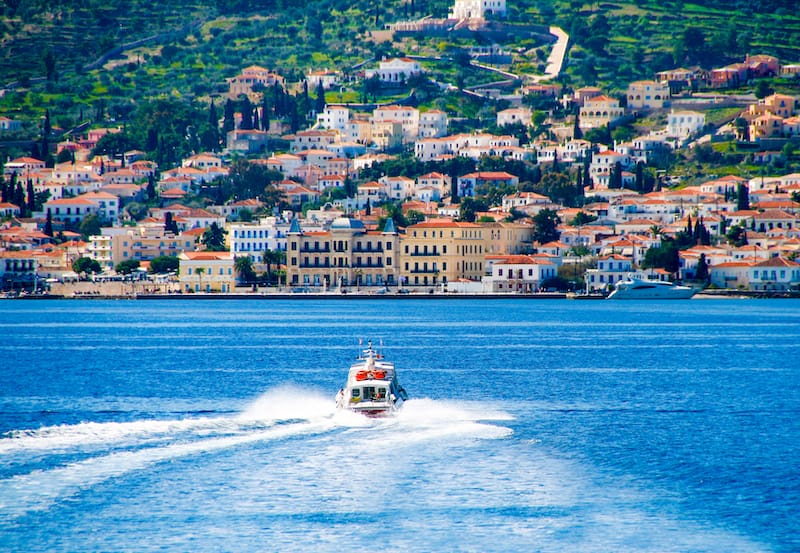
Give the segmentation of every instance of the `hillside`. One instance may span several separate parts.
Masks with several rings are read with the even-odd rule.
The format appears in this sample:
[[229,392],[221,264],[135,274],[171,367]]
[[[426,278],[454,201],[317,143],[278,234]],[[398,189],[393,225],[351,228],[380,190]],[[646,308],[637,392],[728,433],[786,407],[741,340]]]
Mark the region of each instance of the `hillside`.
[[[34,122],[50,107],[57,127],[67,128],[92,116],[124,120],[140,100],[155,97],[194,98],[206,101],[226,91],[225,80],[252,63],[279,70],[291,82],[299,80],[308,68],[350,69],[372,57],[395,53],[441,54],[469,45],[470,40],[420,36],[393,43],[378,43],[371,33],[392,22],[426,16],[445,17],[450,3],[443,0],[395,2],[379,6],[365,0],[313,0],[295,4],[286,0],[178,0],[168,3],[146,3],[139,0],[62,0],[58,2],[5,0],[1,25],[3,51],[11,54],[0,59],[0,84],[18,83],[0,98],[0,114]],[[705,2],[645,0],[605,3],[576,0],[509,0],[509,21],[537,25],[558,24],[573,37],[563,80],[568,85],[598,84],[616,92],[632,79],[653,77],[653,72],[682,65],[718,66],[742,59],[746,53],[772,53],[789,62],[800,62],[800,20],[792,0],[710,0]],[[502,45],[522,56],[531,55],[529,40]],[[105,52],[125,46],[124,55],[95,63]],[[523,60],[513,68],[535,69],[537,64]]]

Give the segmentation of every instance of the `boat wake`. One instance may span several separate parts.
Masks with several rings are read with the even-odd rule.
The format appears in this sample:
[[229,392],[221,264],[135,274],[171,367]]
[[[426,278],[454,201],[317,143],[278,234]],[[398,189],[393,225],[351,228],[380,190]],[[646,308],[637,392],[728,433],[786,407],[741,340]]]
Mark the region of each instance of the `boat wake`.
[[[370,444],[384,442],[388,434],[400,447],[443,438],[496,439],[509,435],[511,430],[492,423],[510,419],[507,415],[482,408],[478,405],[461,406],[444,402],[423,399],[407,401],[397,418],[371,419],[359,414],[335,409],[330,397],[295,388],[282,387],[267,392],[249,404],[238,415],[221,417],[192,417],[170,420],[141,420],[129,422],[91,422],[12,431],[0,438],[0,520],[12,520],[30,512],[45,510],[58,502],[81,493],[108,480],[146,471],[157,465],[192,456],[198,457],[256,444],[260,447],[276,447],[283,442],[293,441],[311,453],[336,447],[344,433],[346,443],[363,443],[362,452],[370,452]],[[356,462],[360,450],[350,447],[345,454]]]

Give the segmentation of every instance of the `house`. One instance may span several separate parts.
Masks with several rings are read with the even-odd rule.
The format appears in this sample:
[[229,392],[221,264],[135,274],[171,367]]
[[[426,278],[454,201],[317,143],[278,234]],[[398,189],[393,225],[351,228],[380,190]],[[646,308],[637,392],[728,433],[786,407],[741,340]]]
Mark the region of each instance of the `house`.
[[37,254],[30,250],[22,250],[18,251],[0,251],[0,289],[5,290],[34,288],[36,285],[38,266],[38,261]]
[[496,117],[496,125],[499,127],[510,125],[520,124],[526,127],[530,126],[532,121],[532,117],[530,109],[522,107],[512,108],[499,111]]
[[800,263],[780,257],[772,257],[768,259],[754,264],[750,270],[750,289],[755,290],[773,290],[777,291],[788,290],[795,290],[800,289]]
[[331,130],[325,130],[309,129],[311,130],[301,131],[293,135],[285,137],[290,140],[290,153],[296,153],[305,150],[314,149],[319,150],[323,150],[338,140],[338,132]]
[[632,271],[632,264],[630,259],[621,255],[615,254],[598,257],[597,268],[586,269],[586,277],[587,289],[592,290],[599,290],[609,288],[618,282],[626,278],[628,273]]
[[499,187],[511,187],[516,188],[519,183],[519,178],[506,172],[499,171],[499,172],[486,171],[482,172],[469,173],[458,178],[458,192],[460,197],[472,197],[480,190],[489,190]]
[[266,151],[269,143],[269,135],[264,131],[252,129],[252,130],[235,129],[228,132],[226,138],[226,147],[228,151],[248,154],[255,153],[262,153]]
[[705,114],[691,111],[673,111],[667,117],[667,122],[666,133],[668,137],[685,140],[699,133],[705,126]]
[[310,90],[317,90],[321,83],[324,90],[332,89],[338,83],[341,76],[341,72],[325,69],[321,70],[311,71],[306,74],[306,82]]
[[778,138],[782,137],[783,133],[783,118],[779,116],[770,113],[766,113],[755,118],[750,122],[749,129],[749,136],[751,141],[756,142],[763,139]]
[[491,271],[491,276],[485,279],[493,293],[531,293],[539,291],[544,280],[556,277],[558,268],[555,262],[533,256],[527,255],[506,255],[504,256],[487,256],[487,265],[492,258]]
[[627,92],[627,105],[629,109],[659,109],[663,108],[670,98],[670,89],[668,84],[649,80],[630,82]]
[[317,118],[318,126],[323,129],[334,130],[344,133],[350,120],[350,113],[349,109],[343,106],[331,105],[326,105],[322,113],[317,113]]
[[12,132],[17,131],[22,129],[22,124],[20,121],[9,118],[4,116],[0,116],[0,132]]
[[448,19],[462,20],[471,19],[484,19],[488,16],[506,16],[506,0],[456,0],[452,10],[448,15]]
[[365,71],[365,77],[368,79],[375,76],[383,82],[388,83],[404,83],[408,77],[419,74],[423,72],[421,65],[418,61],[405,57],[403,58],[394,58],[387,60],[382,60],[379,64],[378,69],[373,69]]
[[236,258],[245,255],[249,256],[254,264],[260,264],[265,251],[287,251],[287,235],[291,224],[276,217],[264,217],[255,222],[230,223],[228,230],[228,241],[231,251]]
[[448,119],[444,111],[434,109],[421,113],[419,117],[419,127],[418,136],[423,138],[430,137],[439,137],[447,135]]
[[438,172],[431,172],[417,177],[417,188],[432,188],[438,190],[439,196],[442,197],[450,194],[451,188],[451,178],[448,176]]
[[6,218],[7,217],[20,216],[20,207],[15,204],[8,202],[0,202],[0,217]]
[[257,93],[259,89],[267,88],[278,84],[283,85],[285,81],[283,77],[264,68],[256,65],[244,68],[241,74],[229,80],[229,89],[228,96],[232,99],[236,99],[243,94],[252,98]]
[[595,186],[601,189],[609,189],[611,175],[618,162],[621,169],[625,169],[630,168],[633,164],[630,156],[613,151],[607,150],[593,154],[590,166],[590,177]]
[[183,252],[178,256],[180,262],[179,277],[181,288],[184,292],[232,292],[235,286],[234,257],[230,252],[196,251],[198,252]]
[[580,110],[579,124],[581,129],[587,130],[589,129],[598,128],[612,124],[624,117],[624,108],[620,107],[618,100],[604,95],[600,95],[586,100],[583,106]]
[[[402,129],[402,138],[404,143],[412,142],[419,136],[420,116],[419,110],[413,107],[394,105],[377,107],[373,112],[373,125],[379,125],[383,123],[394,122],[400,122]],[[373,140],[375,140],[375,132],[373,129]]]

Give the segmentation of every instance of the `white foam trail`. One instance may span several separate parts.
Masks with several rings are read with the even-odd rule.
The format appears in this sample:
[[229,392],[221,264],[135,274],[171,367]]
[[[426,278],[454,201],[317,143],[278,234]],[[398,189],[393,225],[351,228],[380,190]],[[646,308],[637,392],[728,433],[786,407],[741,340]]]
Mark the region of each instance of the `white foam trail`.
[[146,420],[120,423],[116,422],[101,423],[87,422],[74,425],[63,425],[44,427],[34,430],[19,430],[8,432],[8,438],[0,439],[0,455],[6,454],[21,450],[30,451],[47,450],[53,452],[66,451],[76,447],[82,447],[101,445],[123,445],[159,437],[173,437],[177,434],[189,432],[220,432],[236,430],[238,425],[233,423],[231,418],[198,418],[177,420]]
[[330,422],[319,421],[314,423],[307,422],[281,426],[250,434],[209,439],[196,442],[113,453],[70,464],[63,467],[43,471],[39,470],[0,481],[0,511],[9,517],[15,518],[28,512],[46,509],[60,498],[69,497],[108,479],[139,470],[160,462],[255,442],[323,432],[332,426]]
[[241,420],[274,421],[300,419],[313,419],[332,416],[335,409],[335,402],[333,397],[326,397],[322,393],[302,388],[298,386],[282,386],[265,393],[251,403],[238,418]]

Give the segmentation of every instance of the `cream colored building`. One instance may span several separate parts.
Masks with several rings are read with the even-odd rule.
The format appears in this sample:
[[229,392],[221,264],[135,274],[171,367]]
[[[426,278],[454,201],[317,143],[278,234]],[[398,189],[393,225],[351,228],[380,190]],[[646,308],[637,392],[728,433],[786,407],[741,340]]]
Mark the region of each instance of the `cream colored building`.
[[404,285],[415,286],[433,286],[461,279],[479,281],[484,274],[485,238],[486,229],[476,223],[433,220],[409,226],[401,240],[400,273]]
[[288,247],[286,256],[287,282],[290,287],[309,288],[375,287],[394,286],[398,281],[399,237],[390,218],[382,232],[367,231],[361,221],[342,217],[334,220],[327,232],[304,232],[295,218],[286,239]]
[[624,109],[619,106],[619,101],[613,98],[603,95],[586,100],[583,107],[580,110],[580,127],[584,129],[599,128],[613,123],[620,119],[624,116]]
[[199,251],[197,252],[184,252],[179,255],[180,265],[179,276],[181,289],[185,292],[232,292],[235,286],[236,278],[234,267],[234,256],[229,252]]
[[629,84],[627,95],[627,105],[629,109],[662,109],[670,97],[669,83],[661,83],[649,80],[643,81],[636,81]]

